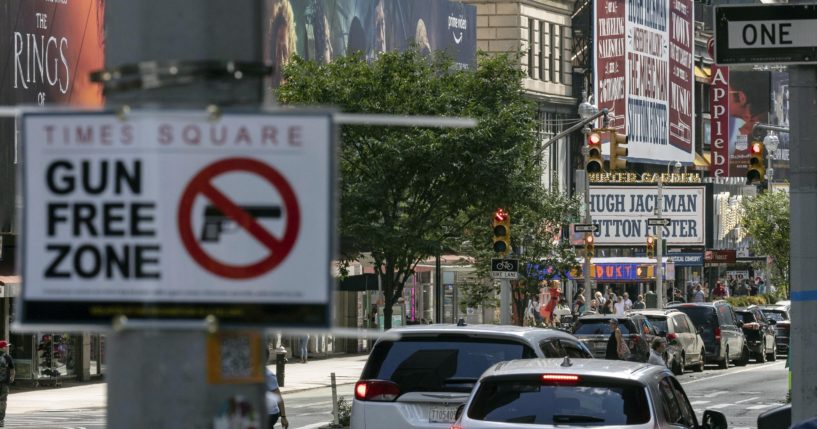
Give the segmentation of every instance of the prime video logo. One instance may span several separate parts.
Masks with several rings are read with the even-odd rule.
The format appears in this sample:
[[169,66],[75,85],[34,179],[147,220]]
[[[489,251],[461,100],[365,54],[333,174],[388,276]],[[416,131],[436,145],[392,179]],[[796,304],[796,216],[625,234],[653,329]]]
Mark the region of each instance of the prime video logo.
[[464,32],[467,28],[467,19],[461,16],[457,17],[453,16],[448,16],[448,29],[455,29],[452,31],[452,35],[456,44],[460,44],[464,36]]

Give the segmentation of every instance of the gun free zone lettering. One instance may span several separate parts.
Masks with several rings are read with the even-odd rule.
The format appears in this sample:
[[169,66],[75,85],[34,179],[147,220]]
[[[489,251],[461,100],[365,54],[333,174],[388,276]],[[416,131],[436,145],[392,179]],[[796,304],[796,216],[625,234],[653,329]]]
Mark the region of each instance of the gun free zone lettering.
[[158,268],[160,244],[156,237],[156,202],[139,200],[143,192],[143,166],[141,160],[89,160],[77,161],[66,159],[56,159],[49,164],[46,171],[46,188],[53,195],[59,197],[59,201],[51,200],[46,205],[47,238],[70,236],[65,242],[51,242],[45,246],[50,259],[45,266],[45,278],[56,279],[83,278],[160,279],[160,272]]

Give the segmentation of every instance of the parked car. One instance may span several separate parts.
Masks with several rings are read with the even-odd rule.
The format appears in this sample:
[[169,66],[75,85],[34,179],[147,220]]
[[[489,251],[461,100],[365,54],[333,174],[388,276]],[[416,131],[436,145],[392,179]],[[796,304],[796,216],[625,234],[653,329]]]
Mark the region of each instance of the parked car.
[[759,307],[768,320],[775,320],[775,325],[777,349],[777,353],[788,353],[789,347],[789,341],[791,325],[790,315],[790,311],[785,307],[774,305],[768,305]]
[[777,322],[766,318],[757,306],[746,308],[739,308],[735,309],[736,314],[743,323],[742,328],[750,351],[758,363],[764,363],[767,359],[771,361],[776,360],[777,350],[774,325]]
[[651,343],[657,332],[652,324],[641,314],[632,313],[624,316],[608,315],[583,315],[575,322],[573,334],[586,345],[596,358],[605,359],[607,345],[612,331],[609,325],[612,318],[617,319],[621,332],[632,354],[631,360],[646,362],[649,357]]
[[706,428],[727,428],[726,416],[720,412],[708,410],[703,413],[703,423],[699,424],[697,417],[682,386],[667,368],[635,362],[578,359],[533,359],[505,362],[494,365],[482,375],[465,405],[458,410],[458,419],[451,429],[483,429],[576,427],[613,428]]
[[706,362],[717,362],[720,367],[726,369],[731,361],[740,367],[747,364],[750,353],[741,326],[742,322],[737,318],[731,305],[725,301],[720,300],[712,302],[679,304],[668,307],[681,311],[688,315],[695,325],[704,341],[706,356]]
[[547,357],[592,358],[590,351],[574,336],[561,330],[491,325],[416,325],[389,330],[389,336],[376,341],[355,388],[351,418],[351,428],[366,429],[448,428],[453,421],[457,407],[465,402],[471,389],[484,371],[492,365],[505,360]]
[[703,371],[705,364],[705,348],[703,339],[691,319],[684,313],[675,309],[666,309],[662,310],[638,310],[631,312],[644,315],[655,328],[658,335],[666,338],[668,346],[666,359],[668,367],[677,375],[681,375],[687,367],[691,367],[696,371]]

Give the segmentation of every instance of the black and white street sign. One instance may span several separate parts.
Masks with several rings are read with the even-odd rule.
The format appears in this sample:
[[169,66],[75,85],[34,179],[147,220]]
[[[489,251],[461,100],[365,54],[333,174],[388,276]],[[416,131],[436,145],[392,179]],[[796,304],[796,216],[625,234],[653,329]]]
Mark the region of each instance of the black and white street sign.
[[579,233],[594,233],[598,232],[599,228],[599,225],[595,224],[575,224],[574,227],[574,232]]
[[22,323],[108,324],[120,314],[130,319],[189,320],[215,316],[222,324],[329,327],[332,291],[334,164],[331,115],[324,113],[296,114],[226,113],[214,121],[202,111],[135,111],[123,119],[112,113],[33,113],[22,116],[23,175]]
[[671,219],[667,218],[651,218],[647,219],[647,225],[650,226],[669,226],[671,223]]
[[519,261],[515,259],[492,259],[491,273],[493,279],[518,279],[518,273]]
[[817,63],[817,5],[773,5],[751,6],[716,6],[715,11],[715,62],[720,65],[769,63],[790,64],[802,64]]

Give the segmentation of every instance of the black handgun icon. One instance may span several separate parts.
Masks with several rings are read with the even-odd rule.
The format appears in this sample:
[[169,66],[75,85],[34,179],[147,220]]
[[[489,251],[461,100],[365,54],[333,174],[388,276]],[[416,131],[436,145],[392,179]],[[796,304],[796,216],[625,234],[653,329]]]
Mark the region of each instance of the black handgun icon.
[[[201,242],[218,242],[222,232],[235,229],[236,225],[234,221],[226,216],[220,209],[212,205],[208,205],[205,209],[204,214],[205,221],[201,233]],[[242,210],[254,218],[281,218],[281,206],[239,206]],[[229,223],[230,227],[224,227]]]

